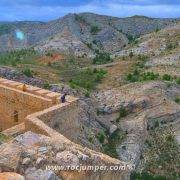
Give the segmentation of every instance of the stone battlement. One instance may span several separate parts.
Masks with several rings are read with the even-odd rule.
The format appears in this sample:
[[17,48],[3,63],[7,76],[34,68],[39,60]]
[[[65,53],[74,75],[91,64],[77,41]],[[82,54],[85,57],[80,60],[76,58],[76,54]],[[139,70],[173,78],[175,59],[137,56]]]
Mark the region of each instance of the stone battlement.
[[[59,103],[59,98],[62,94],[54,92],[47,90],[37,87],[36,87],[29,85],[24,85],[26,86],[26,90],[24,92],[29,93],[32,95],[40,96],[45,98],[50,99],[52,100],[53,104],[55,104]],[[0,78],[0,86],[2,85],[6,87],[9,87],[15,90],[15,91],[18,90],[22,92],[23,93],[23,85],[25,84],[18,82],[14,81],[5,79],[4,78]],[[68,96],[67,99],[67,101],[71,101],[75,99],[74,97]]]
[[[58,104],[60,104],[60,100],[59,100],[62,94],[43,89],[36,87],[17,82],[9,80],[2,78],[0,78],[0,114],[1,114],[0,121],[0,131],[5,130],[12,127],[17,125],[23,122],[27,116],[36,112],[41,111],[48,108]],[[77,99],[73,97],[69,96],[67,96],[67,102],[70,102],[78,100]],[[25,90],[24,88],[25,85]]]

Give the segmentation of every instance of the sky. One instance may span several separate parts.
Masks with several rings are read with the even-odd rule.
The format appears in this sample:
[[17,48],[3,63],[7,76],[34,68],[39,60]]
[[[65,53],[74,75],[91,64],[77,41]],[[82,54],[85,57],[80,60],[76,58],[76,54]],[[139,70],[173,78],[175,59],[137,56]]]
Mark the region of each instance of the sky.
[[136,15],[142,15],[151,17],[172,18],[180,18],[180,0],[0,0],[0,21],[20,21],[24,20],[33,21],[49,21],[63,16],[69,13],[91,12],[94,13],[113,16],[120,17],[124,17]]

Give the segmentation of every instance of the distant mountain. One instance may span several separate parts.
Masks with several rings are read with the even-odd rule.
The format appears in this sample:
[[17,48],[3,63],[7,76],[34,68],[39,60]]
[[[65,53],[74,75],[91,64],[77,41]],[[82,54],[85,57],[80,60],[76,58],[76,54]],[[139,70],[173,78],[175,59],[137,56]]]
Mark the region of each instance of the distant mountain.
[[[145,34],[176,24],[180,19],[164,19],[150,18],[142,16],[136,16],[125,18],[120,18],[95,14],[91,13],[82,13],[78,14],[69,14],[63,17],[53,21],[45,22],[31,22],[27,21],[19,22],[0,22],[0,52],[15,49],[27,48],[32,46],[36,48],[37,50],[42,51],[56,50],[62,53],[75,54],[73,55],[82,56],[93,57],[97,51],[104,51],[108,52],[112,54],[119,51],[129,43],[134,37],[138,37]],[[23,39],[18,39],[16,32],[21,30],[24,36]]]

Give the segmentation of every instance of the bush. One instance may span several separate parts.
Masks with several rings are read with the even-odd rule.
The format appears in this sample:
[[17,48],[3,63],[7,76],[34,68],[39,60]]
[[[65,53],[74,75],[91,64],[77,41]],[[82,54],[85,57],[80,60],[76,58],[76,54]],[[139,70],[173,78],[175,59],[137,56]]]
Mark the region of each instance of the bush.
[[130,180],[166,180],[166,177],[162,176],[158,176],[160,175],[156,176],[152,175],[147,172],[143,172],[141,173],[137,172],[133,172],[132,174],[131,172]]
[[136,44],[138,43],[137,39],[138,38],[130,34],[127,34],[126,36],[128,39],[129,43]]
[[44,89],[50,89],[51,87],[52,86],[48,83],[45,83],[43,86]]
[[178,43],[171,43],[167,45],[166,48],[167,50],[171,50],[175,49],[178,45]]
[[102,131],[100,131],[97,136],[97,137],[99,141],[99,142],[103,144],[105,139],[105,133]]
[[23,70],[23,74],[27,76],[28,77],[33,77],[33,75],[32,71],[28,68],[25,68],[27,69]]
[[93,25],[93,27],[92,25],[90,30],[91,34],[95,35],[96,34],[101,30],[97,25]]
[[85,93],[85,97],[90,97],[90,92],[87,90]]
[[116,121],[117,122],[119,122],[121,118],[126,117],[128,113],[127,114],[127,110],[123,107],[122,106],[119,110],[119,115]]
[[75,20],[82,23],[85,23],[86,21],[84,17],[80,15],[76,14],[75,15]]
[[132,58],[134,55],[132,51],[129,53],[129,57]]
[[92,43],[86,43],[87,47],[91,49],[92,49]]
[[141,79],[143,81],[153,80],[157,80],[159,76],[158,72],[157,74],[156,74],[152,72],[146,72],[148,73],[143,73]]
[[168,81],[172,81],[173,79],[171,75],[165,74],[164,74],[162,78],[163,80]]
[[126,76],[126,80],[130,82],[146,81],[153,80],[157,80],[159,78],[159,74],[156,74],[152,72],[142,73],[142,74],[137,70],[139,69],[135,69],[133,73],[131,73]]
[[180,84],[180,77],[179,77],[176,79],[176,82],[179,86]]
[[110,57],[110,54],[109,53],[105,53],[104,51],[104,53],[100,53],[98,52],[96,56],[93,60],[93,64],[105,64],[113,61],[112,60]]
[[180,97],[176,97],[175,100],[176,103],[180,104]]

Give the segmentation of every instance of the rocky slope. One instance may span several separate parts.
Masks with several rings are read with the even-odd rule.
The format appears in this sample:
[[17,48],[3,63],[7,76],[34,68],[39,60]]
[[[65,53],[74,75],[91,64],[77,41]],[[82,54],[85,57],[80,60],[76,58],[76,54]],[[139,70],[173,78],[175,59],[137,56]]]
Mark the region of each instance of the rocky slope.
[[[0,51],[6,51],[12,49],[17,49],[26,47],[35,46],[40,51],[52,50],[53,49],[58,51],[62,53],[74,54],[78,56],[84,56],[93,57],[95,53],[98,49],[112,53],[119,51],[128,44],[128,41],[131,40],[132,36],[137,37],[144,34],[175,24],[180,20],[176,19],[156,19],[140,16],[135,16],[127,18],[120,18],[105,16],[89,13],[83,13],[79,14],[69,14],[63,17],[56,20],[45,23],[46,22],[24,22],[4,23],[0,23]],[[17,38],[16,31],[22,31],[24,37],[21,40]]]

